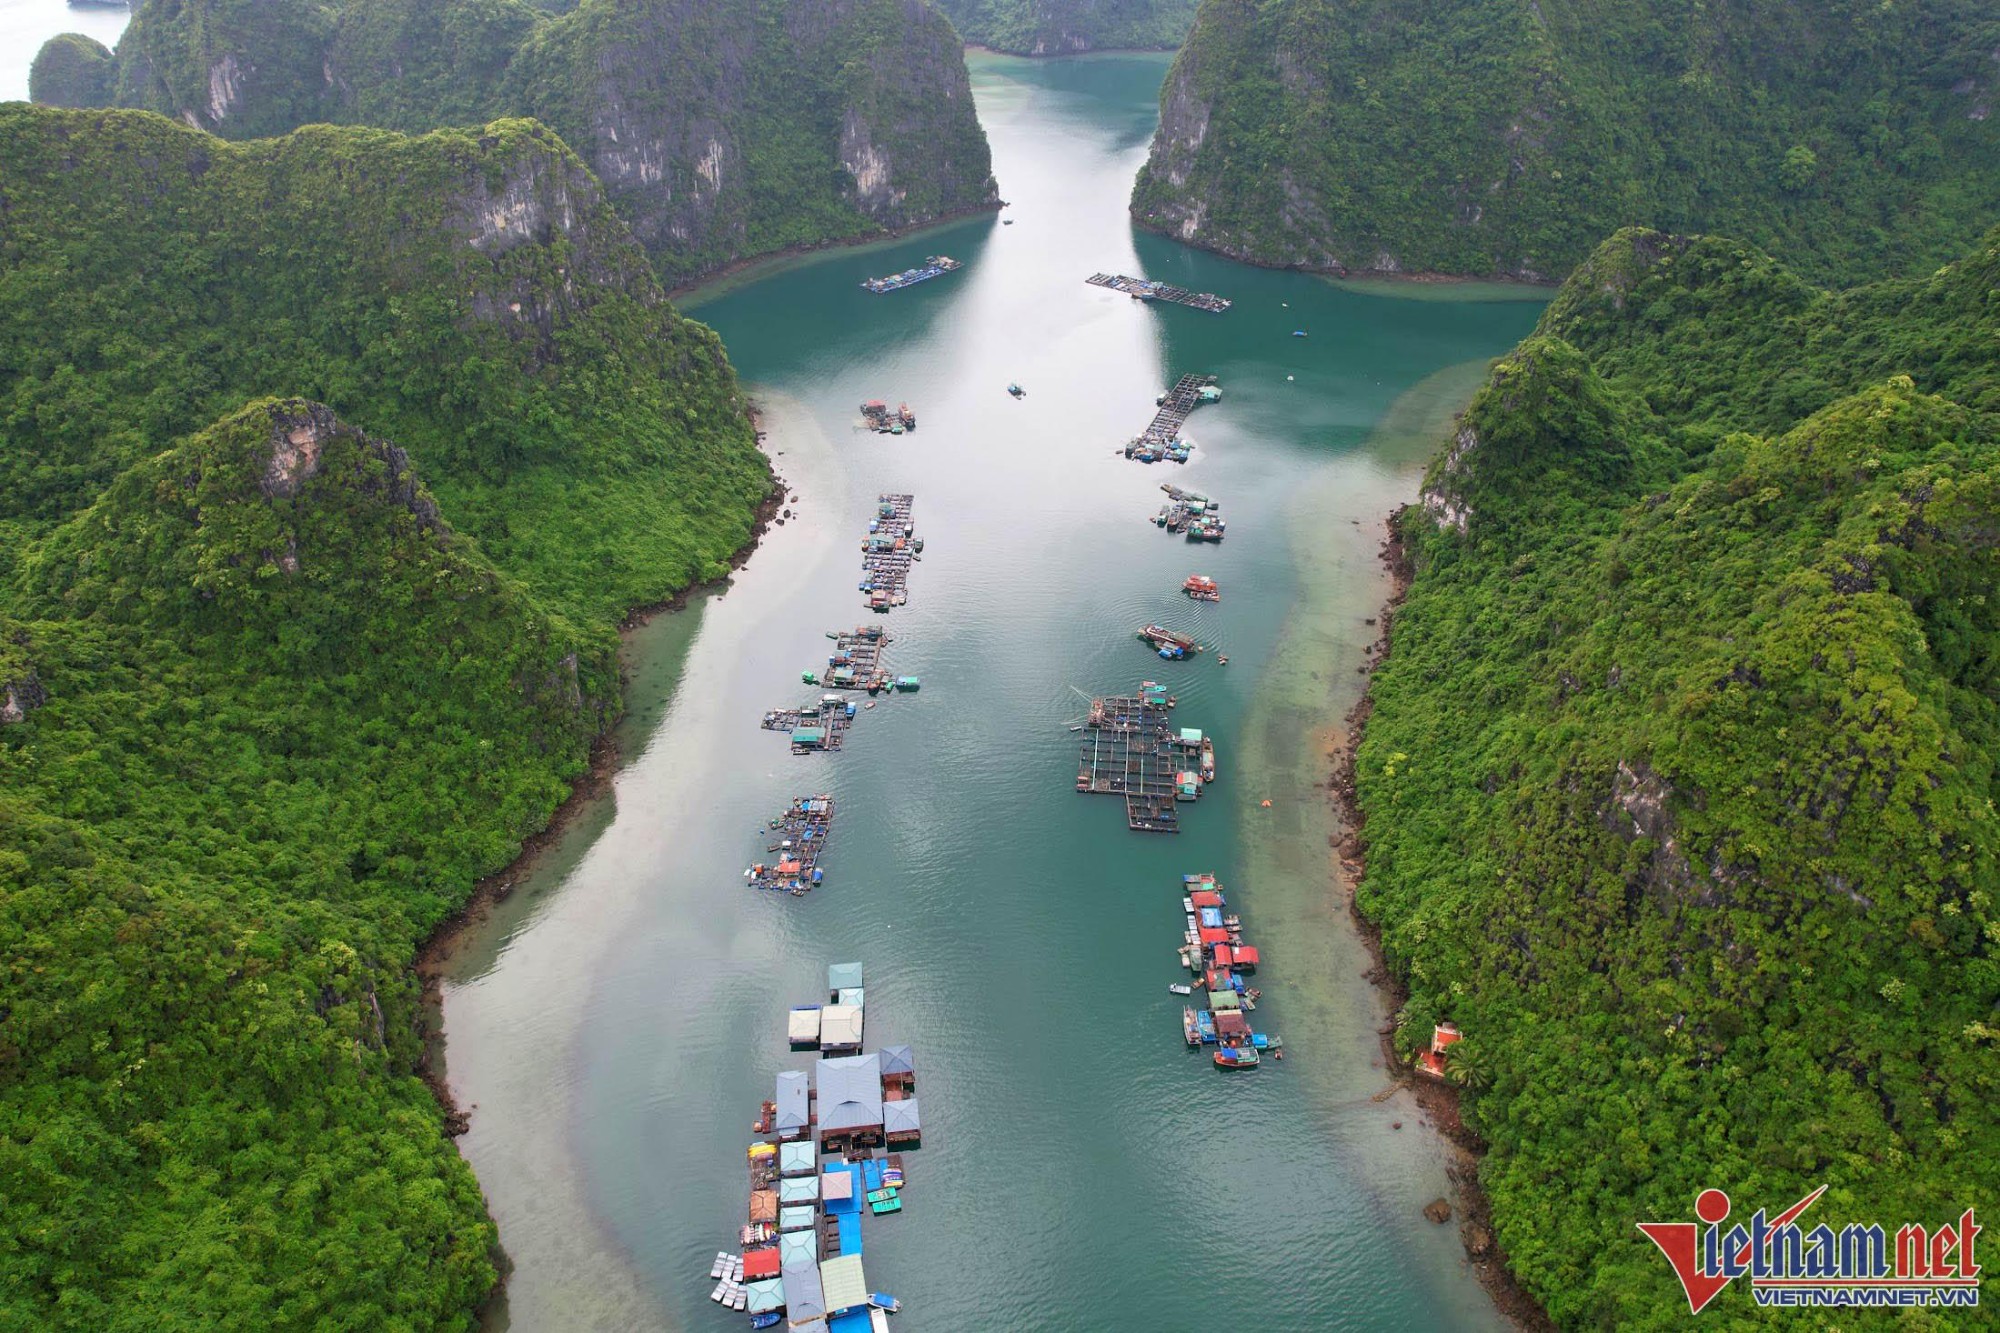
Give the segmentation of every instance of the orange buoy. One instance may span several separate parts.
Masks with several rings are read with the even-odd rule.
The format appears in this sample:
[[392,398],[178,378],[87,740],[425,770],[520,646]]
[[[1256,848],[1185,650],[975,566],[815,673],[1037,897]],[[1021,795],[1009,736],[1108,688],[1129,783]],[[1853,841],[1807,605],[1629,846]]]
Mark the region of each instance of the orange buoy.
[[1265,799],[1261,803],[1262,808],[1271,808],[1272,803],[1269,799]]

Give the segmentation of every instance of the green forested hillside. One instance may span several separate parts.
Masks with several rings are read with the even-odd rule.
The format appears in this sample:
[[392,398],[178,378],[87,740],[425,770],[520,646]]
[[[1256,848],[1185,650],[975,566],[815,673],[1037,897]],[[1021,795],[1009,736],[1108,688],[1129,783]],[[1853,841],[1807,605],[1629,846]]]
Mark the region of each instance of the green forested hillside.
[[550,817],[616,703],[613,617],[716,572],[747,539],[768,478],[716,339],[671,311],[642,256],[579,163],[546,129],[519,121],[422,137],[327,127],[238,146],[142,112],[61,112],[16,104],[0,109],[0,921],[0,1329],[464,1328],[493,1279],[491,1222],[415,1068],[422,1042],[412,959],[418,944]]
[[1416,568],[1356,765],[1369,859],[1359,905],[1382,924],[1386,957],[1411,988],[1397,1038],[1407,1051],[1449,1017],[1467,1032],[1450,1068],[1472,1092],[1465,1115],[1492,1145],[1482,1169],[1500,1239],[1525,1285],[1564,1327],[1677,1328],[1687,1309],[1665,1263],[1633,1223],[1688,1218],[1700,1188],[1725,1187],[1746,1213],[1832,1185],[1809,1221],[1943,1222],[2000,1187],[2000,983],[1995,759],[2000,743],[2000,341],[1995,338],[2000,231],[1964,260],[1930,277],[1831,294],[1809,288],[1750,247],[1630,230],[1608,243],[1572,277],[1530,340],[1499,363],[1402,526]]
[[2000,120],[1991,117],[2000,87],[2000,14],[1977,0],[1885,5],[1871,0],[1450,0],[1416,6],[1365,0],[1207,0],[1163,92],[1163,121],[1133,201],[1141,225],[1259,262],[1333,269],[1562,277],[1612,231],[1626,224],[1734,235],[1779,255],[1814,283],[1858,282],[1935,267],[2000,215]]
[[937,7],[949,16],[967,41],[1001,51],[1031,55],[1060,55],[1092,50],[1135,49],[1168,50],[1180,45],[1193,21],[1197,0],[937,0]]
[[755,254],[880,233],[995,202],[988,148],[975,116],[961,51],[951,25],[918,0],[831,0],[811,5],[745,0],[692,5],[675,0],[585,0],[559,14],[521,0],[145,0],[116,52],[118,103],[156,110],[232,139],[267,136],[313,122],[363,124],[411,132],[531,115],[552,125],[584,156],[665,277],[678,282]]

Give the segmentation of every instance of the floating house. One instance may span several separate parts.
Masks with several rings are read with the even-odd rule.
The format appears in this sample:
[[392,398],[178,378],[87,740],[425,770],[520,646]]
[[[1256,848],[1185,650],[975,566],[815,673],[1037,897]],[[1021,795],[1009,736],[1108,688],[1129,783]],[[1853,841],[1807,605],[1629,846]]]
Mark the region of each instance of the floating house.
[[820,1009],[820,1048],[822,1052],[843,1053],[859,1053],[863,1042],[864,1010],[860,1005],[832,1004]]
[[821,1010],[819,1005],[793,1007],[788,1016],[788,1043],[795,1049],[815,1047],[819,1044],[821,1036]]
[[776,1075],[774,1101],[776,1105],[775,1132],[783,1139],[795,1139],[805,1135],[810,1126],[810,1090],[806,1074],[800,1071],[781,1071]]
[[883,1141],[884,1107],[880,1053],[818,1060],[814,1070],[818,1140],[821,1146],[877,1146]]

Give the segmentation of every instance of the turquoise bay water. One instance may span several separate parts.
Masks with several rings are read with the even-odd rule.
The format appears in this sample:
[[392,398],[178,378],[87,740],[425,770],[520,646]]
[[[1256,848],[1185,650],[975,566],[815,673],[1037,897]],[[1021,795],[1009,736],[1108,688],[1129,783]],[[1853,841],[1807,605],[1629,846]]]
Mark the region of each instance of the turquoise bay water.
[[[1244,267],[1131,232],[1123,203],[1152,131],[1164,58],[1120,56],[1042,63],[975,57],[975,90],[1010,209],[921,237],[782,265],[697,301],[766,411],[769,449],[800,500],[728,591],[639,634],[620,778],[456,958],[444,992],[449,1078],[473,1124],[462,1144],[485,1186],[515,1268],[495,1328],[741,1328],[708,1302],[707,1261],[742,1221],[749,1123],[776,1069],[804,1067],[783,1040],[786,1007],[816,999],[829,960],[867,965],[869,1041],[915,1044],[927,1140],[912,1160],[906,1212],[867,1224],[870,1284],[904,1299],[903,1330],[1497,1327],[1453,1234],[1418,1217],[1423,1202],[1448,1192],[1441,1147],[1378,1065],[1379,1004],[1331,878],[1323,761],[1383,593],[1374,555],[1382,514],[1411,494],[1438,417],[1536,318],[1534,303],[1410,300]],[[827,630],[862,622],[857,549],[873,496],[911,490],[926,551],[890,628],[892,670],[923,677],[923,692],[865,711],[840,755],[796,758],[757,722],[764,708],[810,698],[799,669],[824,664]],[[1092,695],[1126,691],[1144,677],[1173,685],[1180,722],[1216,735],[1222,775],[1172,838],[1128,833],[1117,800],[1074,793],[1076,723]],[[1216,870],[1265,953],[1259,1027],[1284,1034],[1289,1058],[1248,1075],[1222,1075],[1180,1042],[1179,874]],[[826,887],[801,901],[748,893],[739,881],[771,814],[811,790],[838,796]],[[1115,455],[1174,375],[1217,373],[1226,399],[1193,417],[1194,463],[1146,467]],[[1219,495],[1231,527],[1222,547],[1191,547],[1149,525],[1167,480]],[[1099,268],[1158,276],[1236,299],[1228,315],[1148,308],[1081,282]],[[1189,629],[1231,659],[1160,662],[1133,635],[1152,619]],[[856,285],[941,250],[967,262],[962,272],[886,297]],[[902,439],[859,432],[857,402],[909,400],[922,424]],[[1221,605],[1191,605],[1176,590],[1196,570],[1221,581]]]

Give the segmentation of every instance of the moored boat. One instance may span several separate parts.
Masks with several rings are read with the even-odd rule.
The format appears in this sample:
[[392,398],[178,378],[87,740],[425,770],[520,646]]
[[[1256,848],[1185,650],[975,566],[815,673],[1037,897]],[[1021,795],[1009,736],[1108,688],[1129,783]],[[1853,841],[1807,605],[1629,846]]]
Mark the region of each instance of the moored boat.
[[1261,1058],[1254,1046],[1220,1046],[1213,1054],[1213,1062],[1219,1068],[1227,1070],[1254,1068],[1260,1064]]
[[1216,765],[1214,747],[1212,739],[1204,737],[1201,744],[1201,755],[1200,768],[1201,778],[1204,783],[1212,782],[1216,775]]
[[1192,574],[1183,582],[1182,591],[1193,600],[1220,602],[1219,587],[1213,578],[1198,574]]
[[1170,992],[1178,995],[1187,996],[1192,994],[1192,987],[1184,983],[1171,983],[1169,987]]
[[900,1303],[898,1299],[888,1293],[872,1292],[869,1298],[869,1304],[872,1308],[877,1309],[890,1313],[896,1313],[900,1311]]
[[1010,383],[1007,387],[1007,392],[1017,399],[1025,398],[1025,390],[1017,383]]

